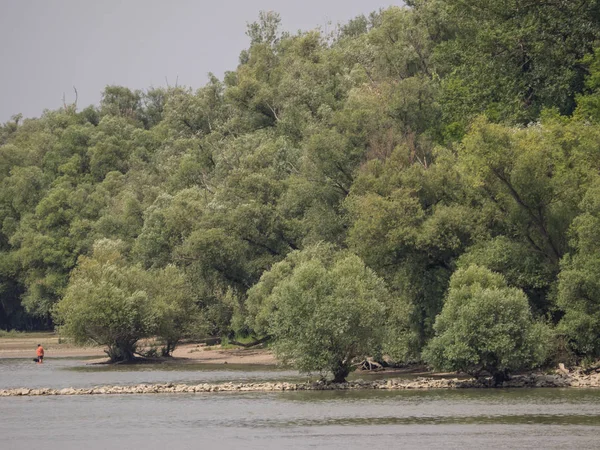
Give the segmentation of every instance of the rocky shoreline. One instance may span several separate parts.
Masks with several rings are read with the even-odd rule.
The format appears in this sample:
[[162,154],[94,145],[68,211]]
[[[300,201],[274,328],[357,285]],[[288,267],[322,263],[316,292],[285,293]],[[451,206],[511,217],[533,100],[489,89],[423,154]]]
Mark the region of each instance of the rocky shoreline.
[[[422,377],[414,379],[388,379],[373,381],[356,380],[344,383],[329,383],[321,381],[309,383],[271,382],[207,384],[190,385],[169,383],[165,384],[143,384],[128,386],[105,386],[89,388],[65,388],[61,389],[39,388],[21,388],[0,390],[0,397],[21,396],[91,395],[158,394],[187,393],[227,392],[268,392],[291,391],[374,390],[411,390],[494,388],[491,379],[428,378]],[[553,374],[532,373],[525,375],[517,375],[502,384],[501,388],[548,388],[555,387],[596,388],[600,387],[600,373],[585,374],[581,373],[563,374],[565,373]]]

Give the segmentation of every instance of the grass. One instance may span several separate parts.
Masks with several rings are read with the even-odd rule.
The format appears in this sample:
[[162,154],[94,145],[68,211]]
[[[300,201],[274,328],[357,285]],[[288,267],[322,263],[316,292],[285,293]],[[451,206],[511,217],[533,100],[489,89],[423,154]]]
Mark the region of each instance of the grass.
[[12,330],[8,331],[4,330],[0,330],[0,338],[13,338],[22,337],[26,333],[20,331]]
[[30,339],[40,339],[44,340],[51,339],[55,339],[59,337],[55,332],[51,331],[37,331],[33,332],[29,331],[22,331],[12,330],[8,331],[4,330],[0,330],[0,338]]
[[11,351],[26,351],[36,347],[38,343],[41,344],[46,348],[51,347],[55,349],[58,348],[65,348],[69,349],[75,347],[69,340],[51,331],[37,332],[25,332],[12,330],[8,331],[0,330],[0,350]]
[[[228,338],[227,337],[223,337],[221,341],[221,349],[234,349],[245,348],[238,345],[235,345],[230,343]],[[246,344],[254,342],[256,339],[250,336],[246,337],[235,337],[235,339],[234,340],[240,343]]]

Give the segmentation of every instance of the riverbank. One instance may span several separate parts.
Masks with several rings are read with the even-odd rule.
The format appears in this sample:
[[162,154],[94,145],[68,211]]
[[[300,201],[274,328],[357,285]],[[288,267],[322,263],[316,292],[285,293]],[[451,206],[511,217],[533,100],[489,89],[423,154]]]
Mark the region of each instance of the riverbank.
[[[35,350],[38,343],[44,347],[46,360],[50,362],[52,358],[77,358],[88,359],[87,363],[102,363],[107,361],[103,346],[78,347],[61,338],[54,333],[47,333],[20,333],[0,338],[0,358],[35,358]],[[178,346],[173,353],[173,357],[160,359],[160,362],[171,364],[202,363],[211,364],[239,364],[262,365],[276,365],[277,361],[272,352],[263,348],[250,349],[242,348],[223,348],[219,345],[209,346],[202,344],[189,343]]]
[[[411,380],[396,378],[371,381],[356,380],[344,383],[310,382],[305,383],[273,382],[202,384],[192,385],[168,383],[164,384],[142,384],[130,386],[105,386],[89,388],[73,388],[53,389],[39,388],[35,389],[23,388],[0,390],[0,397],[25,396],[88,395],[161,394],[191,393],[228,392],[327,391],[358,390],[421,390],[444,389],[471,389],[496,388],[490,379],[426,378],[418,378]],[[554,374],[533,373],[524,375],[517,375],[505,382],[498,388],[600,388],[600,373],[586,374],[580,373],[566,374]]]
[[81,357],[79,358],[99,357],[106,356],[101,347],[82,347],[76,346],[61,338],[53,332],[44,332],[24,333],[11,333],[0,337],[0,358],[32,358],[36,356],[36,348],[38,343],[44,347],[47,357],[74,358]]

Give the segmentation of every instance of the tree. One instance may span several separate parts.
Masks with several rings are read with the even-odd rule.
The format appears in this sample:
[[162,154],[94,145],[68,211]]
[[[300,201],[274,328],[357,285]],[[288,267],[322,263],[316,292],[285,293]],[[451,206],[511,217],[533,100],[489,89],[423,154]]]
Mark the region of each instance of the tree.
[[547,262],[539,252],[532,252],[528,244],[502,235],[489,240],[485,239],[472,246],[464,253],[460,257],[457,262],[457,268],[466,268],[472,265],[477,265],[503,275],[509,285],[523,290],[528,298],[535,314],[545,315],[549,309],[548,293],[556,279],[555,267]]
[[[598,128],[578,125],[577,121],[569,121],[548,110],[539,123],[523,128],[492,124],[484,118],[476,119],[458,149],[457,168],[463,182],[469,189],[470,201],[481,205],[475,212],[481,222],[487,222],[487,230],[463,258],[502,273],[513,286],[521,287],[529,294],[536,307],[542,314],[555,313],[554,298],[550,293],[560,268],[560,260],[570,249],[568,230],[580,210],[579,206],[587,188],[596,176],[594,167],[598,165],[598,154],[595,142],[598,138]],[[554,314],[555,321],[561,318]]]
[[584,121],[588,121],[594,123],[600,123],[600,48],[596,48],[594,53],[586,55],[583,61],[589,69],[589,75],[586,79],[585,85],[586,89],[584,93],[577,96],[577,107],[574,113],[574,118]]
[[185,284],[181,275],[171,266],[161,271],[149,272],[138,266],[129,266],[123,255],[123,242],[103,239],[95,243],[92,257],[82,256],[73,272],[64,296],[54,308],[54,317],[62,332],[79,344],[93,343],[107,347],[106,353],[112,361],[133,361],[139,339],[159,336],[165,347],[163,353],[168,353],[174,349],[179,339],[194,316],[194,307],[186,293]]
[[279,39],[280,33],[279,29],[281,20],[279,14],[273,11],[260,11],[258,21],[247,25],[246,35],[251,38],[251,44],[263,44],[272,45],[277,43]]
[[571,349],[579,356],[600,357],[600,181],[598,181],[588,190],[581,205],[583,211],[574,221],[571,228],[572,243],[575,250],[561,261],[561,271],[558,278],[558,305],[565,313],[559,325],[560,331],[568,338]]
[[[506,127],[489,123],[484,117],[473,122],[472,128],[460,147],[458,155],[458,162],[465,182],[477,188],[508,220],[507,224],[534,252],[539,253],[556,268],[567,247],[566,231],[577,212],[577,206],[584,192],[581,188],[589,178],[589,164],[598,157],[593,156],[596,152],[586,144],[585,132],[570,129],[562,123],[554,124],[551,120],[523,129]],[[565,133],[573,132],[579,137],[575,144]]]
[[[546,317],[558,324],[577,356],[598,354],[597,269],[594,227],[598,215],[593,206],[599,169],[600,53],[592,51],[600,34],[600,0],[405,0],[406,7],[393,7],[353,20],[337,34],[318,31],[282,33],[278,14],[264,11],[248,29],[249,47],[241,53],[238,67],[195,91],[181,86],[136,91],[108,85],[98,106],[76,111],[70,105],[29,120],[18,115],[0,127],[0,326],[52,328],[50,312],[59,298],[99,301],[86,315],[135,300],[135,311],[148,319],[135,334],[157,336],[167,354],[191,326],[184,316],[202,317],[210,335],[256,334],[259,339],[269,335],[278,309],[266,299],[278,299],[274,285],[292,286],[301,267],[315,279],[333,283],[324,294],[307,291],[334,312],[339,281],[332,278],[332,269],[355,254],[384,281],[390,295],[378,299],[385,307],[370,354],[381,352],[395,362],[415,361],[436,332],[433,325],[444,306],[452,273],[475,264],[503,275],[508,286],[524,290],[535,317]],[[92,245],[102,238],[121,240],[120,257],[110,263],[99,263]],[[115,277],[89,275],[99,266],[119,272]],[[310,316],[293,326],[309,328]]]
[[441,311],[444,295],[457,258],[471,244],[472,236],[481,232],[480,215],[465,200],[464,186],[457,175],[455,159],[441,155],[434,163],[421,164],[414,158],[414,154],[408,146],[400,146],[392,150],[389,156],[369,161],[361,170],[345,203],[350,221],[346,244],[386,281],[395,298],[402,298],[411,304],[411,325],[417,337],[413,344],[412,354],[418,354],[425,343],[433,334],[432,326],[436,316]]
[[197,328],[202,329],[201,319],[198,308],[194,301],[194,297],[190,291],[189,284],[186,280],[184,274],[173,265],[169,265],[163,269],[148,271],[149,276],[144,287],[151,299],[151,308],[153,317],[156,320],[154,334],[162,346],[161,351],[161,356],[170,356],[184,336],[195,333]]
[[124,361],[133,360],[139,339],[149,337],[153,330],[154,320],[148,294],[139,288],[145,281],[144,272],[138,268],[128,268],[122,254],[122,243],[117,241],[101,240],[95,245],[92,257],[81,257],[77,267],[74,271],[64,297],[59,301],[54,310],[54,317],[62,333],[73,338],[76,343],[85,344],[90,342],[107,347],[106,353],[112,361]]
[[102,95],[101,106],[101,113],[115,116],[119,116],[131,119],[137,119],[138,114],[141,109],[141,97],[142,93],[138,91],[133,92],[129,89],[125,87],[112,85],[113,86],[106,86]]
[[531,368],[542,363],[545,359],[550,331],[544,324],[534,322],[525,294],[519,289],[508,287],[503,277],[479,266],[471,266],[465,269],[460,269],[453,274],[443,310],[437,318],[434,327],[436,334],[425,349],[423,355],[425,360],[437,370],[463,371],[477,377],[486,370],[493,378],[496,385],[507,379],[510,372]]
[[484,113],[494,120],[525,124],[536,119],[544,107],[556,107],[564,114],[571,114],[575,105],[574,98],[582,89],[585,68],[580,64],[580,59],[591,51],[600,34],[600,3],[596,0],[549,1],[523,0],[413,0],[417,12],[431,10],[432,3],[453,33],[437,43],[434,53],[435,67],[442,76],[442,100],[447,124],[460,122],[464,124],[476,115]]
[[283,362],[291,362],[301,372],[333,373],[333,382],[343,382],[353,368],[354,359],[380,353],[386,305],[389,295],[384,283],[356,256],[345,252],[337,253],[331,246],[321,245],[292,253],[283,261],[264,274],[259,283],[249,291],[249,307],[253,312],[252,326],[273,336],[275,353]]

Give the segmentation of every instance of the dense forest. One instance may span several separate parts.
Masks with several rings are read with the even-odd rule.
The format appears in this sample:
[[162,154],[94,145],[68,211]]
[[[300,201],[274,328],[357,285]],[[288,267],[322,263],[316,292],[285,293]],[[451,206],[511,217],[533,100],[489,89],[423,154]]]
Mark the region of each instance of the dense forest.
[[263,13],[248,27],[249,47],[241,53],[237,69],[195,91],[179,86],[138,91],[107,85],[98,106],[68,105],[29,120],[18,115],[0,127],[0,328],[24,330],[59,328],[78,342],[93,341],[107,346],[113,360],[131,358],[141,337],[157,336],[166,355],[185,336],[218,336],[241,340],[270,340],[279,357],[305,371],[330,371],[336,380],[344,379],[356,358],[370,356],[395,362],[424,361],[437,368],[500,375],[560,358],[591,359],[600,356],[600,0],[411,0],[406,7],[394,7],[355,18],[332,33],[318,31],[283,33],[277,13]]

